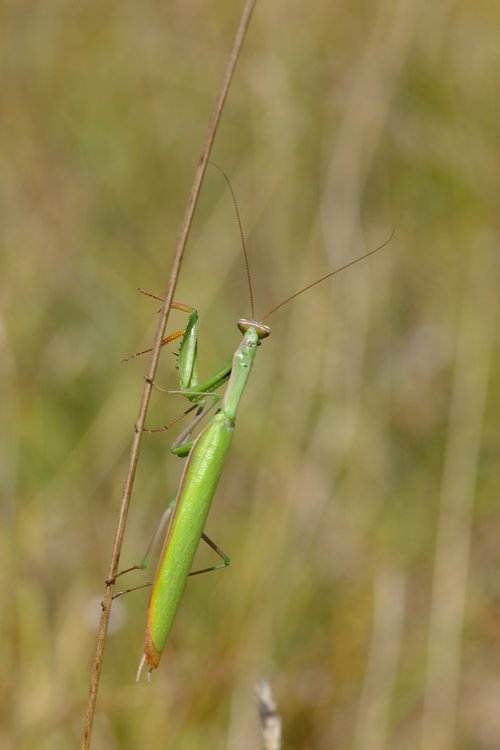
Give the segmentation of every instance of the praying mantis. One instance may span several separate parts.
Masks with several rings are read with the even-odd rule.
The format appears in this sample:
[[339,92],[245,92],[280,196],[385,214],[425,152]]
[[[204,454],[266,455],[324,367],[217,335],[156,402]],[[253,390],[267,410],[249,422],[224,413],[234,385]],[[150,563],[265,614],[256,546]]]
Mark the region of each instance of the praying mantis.
[[[248,381],[259,346],[271,334],[271,328],[263,322],[286,304],[310,289],[378,251],[389,242],[393,235],[381,245],[318,279],[296,292],[274,307],[259,320],[255,318],[252,286],[245,243],[237,205],[231,185],[223,172],[231,193],[239,225],[247,276],[252,317],[239,319],[237,325],[243,337],[231,360],[200,383],[197,377],[198,312],[193,308],[176,302],[171,306],[189,315],[186,327],[166,337],[162,344],[181,338],[179,353],[179,389],[171,392],[184,395],[193,404],[185,413],[196,410],[196,417],[174,443],[171,450],[178,456],[187,457],[176,494],[164,513],[159,527],[142,563],[127,570],[146,567],[152,547],[166,528],[164,542],[154,578],[149,602],[143,655],[137,673],[138,681],[145,664],[148,669],[148,678],[158,666],[170,632],[188,577],[229,565],[230,560],[204,532],[205,524],[233,437],[239,404]],[[221,564],[198,571],[191,571],[193,560],[201,538],[223,559]],[[193,430],[217,406],[216,411],[195,438],[191,437]],[[216,392],[225,383],[225,390],[222,396]]]

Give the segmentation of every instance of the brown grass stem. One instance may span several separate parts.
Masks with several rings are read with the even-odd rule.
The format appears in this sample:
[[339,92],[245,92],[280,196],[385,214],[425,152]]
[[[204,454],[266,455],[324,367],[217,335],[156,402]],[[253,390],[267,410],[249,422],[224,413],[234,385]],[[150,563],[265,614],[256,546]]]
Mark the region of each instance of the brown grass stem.
[[189,234],[203,179],[229,88],[256,2],[256,0],[246,0],[231,53],[226,67],[221,87],[209,123],[206,138],[201,152],[192,187],[189,196],[166,289],[165,296],[154,339],[150,363],[134,433],[126,479],[123,491],[113,546],[111,560],[102,607],[102,613],[98,632],[84,723],[81,750],[87,750],[90,746],[99,684],[110,617],[115,578],[117,574],[129,507],[140,451],[144,426],[148,409],[162,342]]
[[274,699],[269,681],[263,678],[256,686],[256,690],[261,731],[262,750],[280,750],[281,746],[282,730],[281,719],[277,712],[277,707]]

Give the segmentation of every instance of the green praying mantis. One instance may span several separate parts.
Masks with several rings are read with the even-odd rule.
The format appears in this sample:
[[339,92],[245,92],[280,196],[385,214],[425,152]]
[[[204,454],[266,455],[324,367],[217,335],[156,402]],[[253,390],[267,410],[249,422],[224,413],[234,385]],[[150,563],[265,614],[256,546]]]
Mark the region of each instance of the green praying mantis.
[[[236,323],[243,337],[231,360],[203,381],[199,382],[197,376],[198,313],[195,309],[180,303],[173,303],[173,308],[186,312],[189,317],[185,328],[167,336],[161,344],[166,344],[180,337],[178,365],[179,373],[179,389],[171,392],[184,395],[192,404],[186,413],[196,410],[195,418],[174,443],[171,449],[178,456],[187,457],[176,494],[164,513],[158,529],[142,563],[123,572],[147,566],[152,548],[166,528],[164,542],[154,578],[149,602],[143,655],[137,673],[137,681],[146,663],[148,668],[148,678],[158,666],[170,632],[188,577],[227,566],[231,560],[204,532],[205,524],[233,437],[239,404],[248,381],[259,345],[272,333],[270,327],[264,323],[275,312],[306,291],[375,253],[388,243],[393,235],[381,245],[318,279],[293,294],[267,312],[259,322],[254,315],[253,293],[246,248],[237,205],[231,185],[223,172],[231,193],[239,225],[247,276],[252,315],[250,319],[242,318]],[[193,560],[201,538],[222,558],[222,563],[202,570],[191,571]],[[193,439],[192,433],[195,428],[218,405],[210,419]],[[226,382],[223,396],[216,392]]]

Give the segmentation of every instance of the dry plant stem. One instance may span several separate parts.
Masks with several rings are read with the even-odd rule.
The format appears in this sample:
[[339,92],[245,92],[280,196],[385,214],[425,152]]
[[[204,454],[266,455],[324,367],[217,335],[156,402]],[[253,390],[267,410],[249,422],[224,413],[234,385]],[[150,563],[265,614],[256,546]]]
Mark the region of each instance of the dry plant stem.
[[371,639],[360,702],[353,746],[357,750],[382,750],[389,745],[388,735],[390,714],[403,638],[405,621],[405,581],[401,571],[382,568],[376,572],[374,584],[374,607]]
[[185,249],[204,175],[226,98],[235,68],[250,21],[256,0],[247,0],[245,4],[233,47],[226,69],[221,87],[209,124],[206,138],[201,153],[192,188],[189,197],[173,261],[163,304],[153,345],[150,364],[146,380],[132,444],[129,465],[120,508],[119,518],[114,541],[111,562],[102,607],[102,611],[91,678],[81,746],[81,750],[87,750],[90,746],[98,689],[111,608],[115,577],[117,573],[132,490],[141,446],[143,430],[149,404],[161,347]]
[[259,715],[261,727],[262,750],[280,750],[281,746],[282,730],[281,719],[277,712],[277,708],[272,693],[271,686],[267,679],[262,679],[256,686]]
[[496,250],[481,238],[471,250],[470,267],[458,324],[456,362],[451,394],[449,422],[438,519],[430,617],[421,744],[422,750],[451,750],[458,746],[457,719],[460,710],[461,668],[464,629],[467,622],[467,606],[474,507],[480,464],[487,393],[496,337],[499,305],[496,281]]

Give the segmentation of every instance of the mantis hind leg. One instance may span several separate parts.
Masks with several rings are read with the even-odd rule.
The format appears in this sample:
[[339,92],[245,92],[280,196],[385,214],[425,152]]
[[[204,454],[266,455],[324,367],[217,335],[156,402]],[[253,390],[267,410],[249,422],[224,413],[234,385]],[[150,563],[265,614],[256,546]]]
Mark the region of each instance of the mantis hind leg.
[[[106,580],[106,584],[110,585],[115,583],[116,579],[135,570],[145,570],[149,565],[153,549],[157,544],[168,523],[174,507],[176,498],[174,497],[170,502],[162,515],[157,528],[148,546],[145,554],[142,560],[139,564],[135,564],[117,573],[114,578]],[[152,584],[143,584],[143,585],[115,594],[113,598],[114,598],[137,588],[143,588]]]
[[218,555],[222,558],[223,562],[217,565],[191,572],[189,575],[191,576],[198,575],[205,573],[210,572],[228,567],[230,565],[231,561],[230,557],[225,553],[203,532],[201,537],[216,553]]
[[[149,544],[141,563],[133,565],[121,571],[112,579],[105,580],[107,585],[114,584],[117,578],[135,570],[145,570],[149,565],[152,553],[165,529],[169,521],[175,505],[176,498],[173,498],[162,515],[157,528]],[[203,532],[200,538],[224,561],[219,564],[191,572],[188,576],[193,576],[225,568],[229,566],[231,562],[230,557],[212,540]],[[130,592],[144,588],[150,587],[153,583],[149,582],[131,588],[120,591],[113,595],[113,599],[118,598]]]

